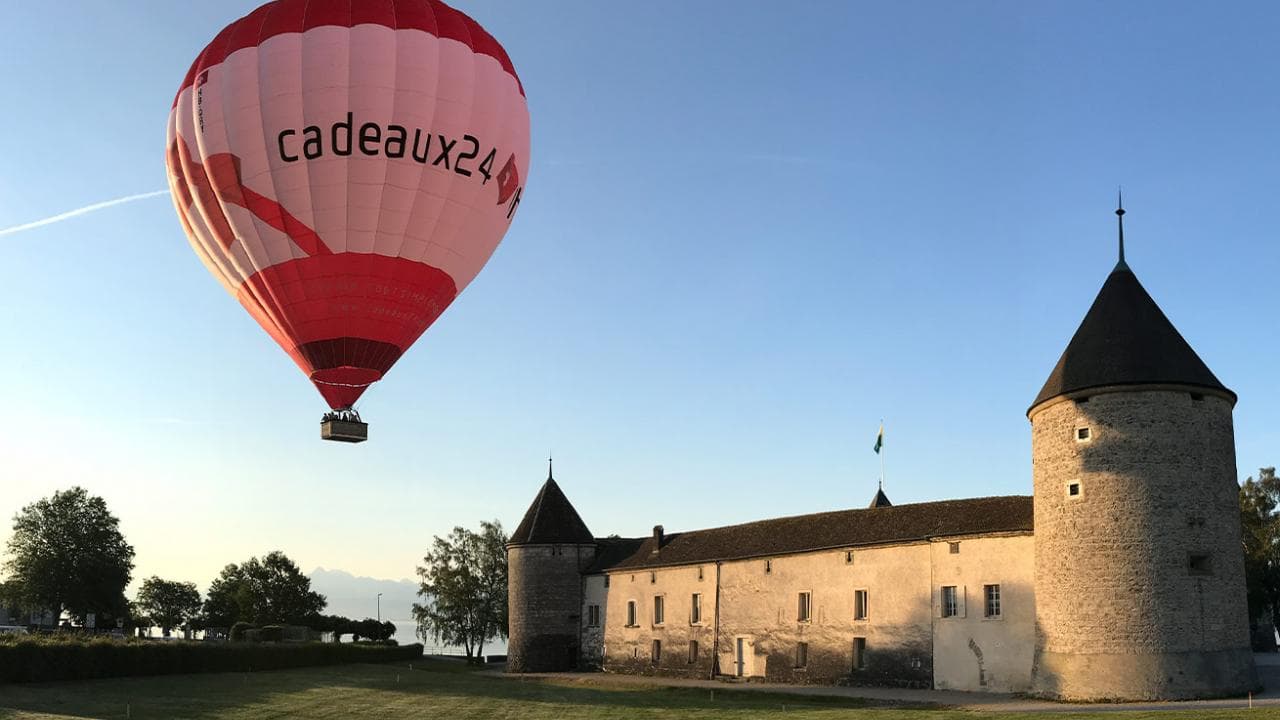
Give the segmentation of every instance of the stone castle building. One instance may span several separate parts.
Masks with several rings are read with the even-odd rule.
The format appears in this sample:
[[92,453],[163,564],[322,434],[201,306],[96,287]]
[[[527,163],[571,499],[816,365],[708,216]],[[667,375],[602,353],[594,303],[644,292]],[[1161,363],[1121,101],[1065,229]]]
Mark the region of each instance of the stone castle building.
[[1156,305],[1126,264],[1121,219],[1120,259],[1027,414],[1032,428],[1033,495],[968,499],[893,506],[881,491],[869,507],[667,534],[660,525],[647,538],[595,538],[550,474],[508,544],[510,620],[509,672],[585,669],[695,677],[731,676],[783,682],[877,684],[1033,694],[1070,700],[1187,698],[1245,693],[1257,684],[1249,642],[1232,420],[1236,395],[1222,385]]

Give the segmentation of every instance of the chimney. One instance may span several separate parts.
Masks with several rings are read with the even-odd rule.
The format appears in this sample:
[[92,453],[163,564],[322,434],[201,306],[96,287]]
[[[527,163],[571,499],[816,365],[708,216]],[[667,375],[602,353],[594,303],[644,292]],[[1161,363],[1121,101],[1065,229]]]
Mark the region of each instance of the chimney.
[[659,552],[662,546],[664,539],[664,529],[662,525],[654,525],[653,530],[654,548],[651,552],[655,554]]

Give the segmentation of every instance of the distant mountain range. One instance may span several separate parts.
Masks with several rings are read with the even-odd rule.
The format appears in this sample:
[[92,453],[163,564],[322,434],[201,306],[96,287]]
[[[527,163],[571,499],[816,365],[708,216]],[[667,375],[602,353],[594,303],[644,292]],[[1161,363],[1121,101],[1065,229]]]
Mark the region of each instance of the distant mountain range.
[[377,595],[382,592],[381,613],[383,620],[407,621],[412,619],[411,606],[420,600],[417,594],[418,584],[408,579],[390,580],[356,576],[342,570],[330,570],[319,567],[309,574],[312,590],[321,593],[327,598],[328,605],[324,613],[345,616],[354,620],[377,617]]

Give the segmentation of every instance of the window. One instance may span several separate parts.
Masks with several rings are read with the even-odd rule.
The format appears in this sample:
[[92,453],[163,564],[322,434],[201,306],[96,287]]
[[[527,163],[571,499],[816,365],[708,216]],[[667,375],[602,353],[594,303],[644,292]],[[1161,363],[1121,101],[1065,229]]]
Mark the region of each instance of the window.
[[765,573],[770,574],[772,570],[771,560],[766,560],[765,565]]
[[610,587],[610,577],[611,576],[605,575],[604,580],[604,587],[606,588]]
[[702,566],[698,566],[698,580],[700,581],[704,579],[704,570]]
[[1190,393],[1191,400],[1196,402],[1203,401],[1205,395],[1197,393]]
[[650,575],[650,580],[651,584],[657,583],[656,582],[656,572],[651,572]]
[[795,666],[797,668],[805,668],[807,665],[807,654],[808,646],[807,642],[799,642],[796,647]]
[[1091,429],[1088,427],[1079,427],[1076,429],[1075,436],[1077,442],[1088,442],[1091,438]]
[[688,662],[692,664],[698,661],[699,654],[698,641],[692,639],[689,644],[689,653]]
[[855,590],[854,601],[854,620],[859,621],[863,621],[867,620],[869,615],[868,596],[868,591],[864,589]]
[[652,640],[651,657],[652,664],[656,665],[659,664],[661,657],[661,641],[657,639]]
[[1070,499],[1078,498],[1082,496],[1082,484],[1078,481],[1067,483],[1066,490],[1066,496]]
[[811,618],[811,592],[801,592],[798,596],[798,607],[797,618],[798,622],[809,622]]
[[995,584],[991,585],[984,585],[984,616],[988,618],[997,618],[1001,617],[1001,600],[1000,585]]
[[853,641],[852,668],[854,671],[865,670],[867,666],[866,637],[855,637]]
[[941,617],[955,617],[958,613],[957,586],[943,586],[941,589]]
[[653,615],[653,624],[658,625],[662,625],[664,622],[664,596],[654,596]]
[[630,599],[627,604],[627,620],[626,627],[635,627],[638,625],[637,620],[637,614],[636,601]]
[[854,553],[851,551],[845,551],[845,564],[853,564],[854,560]]
[[949,554],[960,554],[960,542],[949,542]]
[[1189,575],[1213,575],[1211,557],[1209,554],[1199,553],[1193,553],[1189,555],[1188,566]]
[[600,627],[600,606],[596,604],[588,605],[588,627]]
[[694,625],[700,624],[702,620],[701,613],[701,593],[694,593],[691,597],[690,623]]

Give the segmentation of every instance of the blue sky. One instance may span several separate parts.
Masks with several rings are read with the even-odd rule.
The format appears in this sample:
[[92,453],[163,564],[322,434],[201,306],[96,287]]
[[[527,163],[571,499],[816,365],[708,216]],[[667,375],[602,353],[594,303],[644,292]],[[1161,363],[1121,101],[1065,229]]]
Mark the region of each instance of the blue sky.
[[[482,275],[361,404],[372,439],[359,447],[320,442],[316,423],[325,406],[307,380],[195,259],[167,197],[142,200],[0,237],[6,428],[0,435],[0,516],[75,483],[106,497],[138,551],[136,572],[207,583],[224,564],[281,548],[306,568],[322,565],[378,577],[410,577],[433,535],[496,516],[512,530],[540,485],[551,450],[558,479],[594,533],[646,534],[655,522],[672,531],[866,504],[874,493],[879,459],[870,451],[880,417],[886,418],[887,493],[896,502],[1030,492],[1030,434],[1025,412],[1115,261],[1115,186],[1125,185],[1128,260],[1150,292],[1218,376],[1241,396],[1235,415],[1240,477],[1278,462],[1277,204],[1280,186],[1278,8],[1272,3],[564,2],[458,2],[506,46],[526,87],[533,123],[533,166],[517,220]],[[0,32],[0,230],[108,199],[164,189],[164,127],[173,94],[193,57],[219,29],[255,5],[238,1],[191,6],[166,2],[15,4]]]

